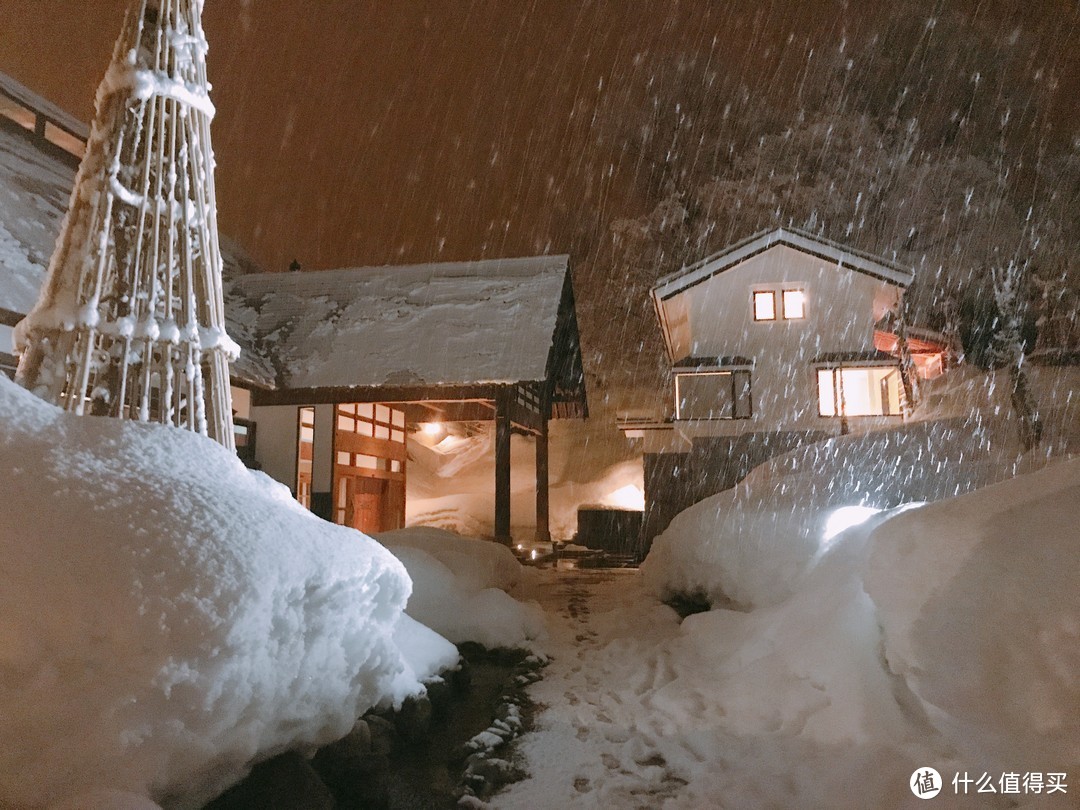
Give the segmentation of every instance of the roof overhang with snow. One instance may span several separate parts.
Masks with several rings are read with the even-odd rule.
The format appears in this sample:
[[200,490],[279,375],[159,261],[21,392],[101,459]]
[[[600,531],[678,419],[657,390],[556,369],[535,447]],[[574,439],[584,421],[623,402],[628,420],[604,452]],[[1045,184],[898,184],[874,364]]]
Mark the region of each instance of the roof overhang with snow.
[[450,263],[358,268],[312,272],[262,273],[239,276],[231,281],[229,296],[240,320],[250,326],[261,349],[278,372],[274,390],[257,393],[256,404],[345,401],[494,401],[499,390],[513,386],[550,401],[552,416],[586,416],[584,379],[567,255]]
[[840,269],[855,271],[901,287],[908,287],[914,279],[913,272],[880,257],[852,249],[834,241],[796,229],[779,228],[770,231],[759,233],[660,279],[652,289],[653,299],[659,303],[740,264],[769,249],[779,245],[787,246],[823,260]]

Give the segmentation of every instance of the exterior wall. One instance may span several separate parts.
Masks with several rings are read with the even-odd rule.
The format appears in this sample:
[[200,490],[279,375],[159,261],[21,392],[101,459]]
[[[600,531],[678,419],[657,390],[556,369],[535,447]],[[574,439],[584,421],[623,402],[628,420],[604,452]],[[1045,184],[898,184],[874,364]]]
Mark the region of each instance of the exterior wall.
[[647,552],[654,538],[664,530],[679,512],[708,497],[733,487],[753,469],[769,459],[805,444],[824,440],[835,434],[820,432],[787,432],[752,433],[734,437],[703,437],[693,441],[690,452],[674,453],[668,452],[644,453],[644,475],[646,506],[642,529],[642,555]]
[[[832,430],[837,418],[818,416],[816,370],[810,362],[823,354],[874,352],[874,323],[898,302],[900,292],[896,286],[822,260],[780,244],[677,295],[663,304],[670,330],[674,357],[743,356],[754,360],[751,381],[753,416],[747,420],[707,420],[691,432],[700,435],[727,435],[776,430]],[[784,320],[779,303],[776,321],[753,320],[752,292],[767,289],[802,289],[806,296],[806,313],[803,319]],[[896,418],[887,418],[879,422],[883,425],[897,424]]]
[[250,408],[251,418],[257,425],[256,459],[264,472],[276,480],[286,485],[295,495],[298,433],[298,406],[259,406]]
[[238,418],[247,420],[251,418],[251,394],[249,390],[232,385],[231,390],[232,405],[234,412],[234,416]]

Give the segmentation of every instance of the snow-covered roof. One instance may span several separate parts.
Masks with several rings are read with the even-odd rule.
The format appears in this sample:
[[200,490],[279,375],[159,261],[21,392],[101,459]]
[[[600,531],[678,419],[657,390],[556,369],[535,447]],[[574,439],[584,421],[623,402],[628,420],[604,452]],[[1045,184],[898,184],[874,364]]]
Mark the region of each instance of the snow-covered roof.
[[43,142],[43,148],[35,148],[32,135],[19,130],[16,125],[0,120],[0,319],[9,324],[28,312],[37,300],[72,187],[75,171],[71,160],[65,161],[57,149]]
[[902,287],[910,285],[914,278],[913,272],[887,260],[811,233],[791,228],[779,228],[769,231],[761,232],[662,278],[653,287],[654,299],[664,301],[775,246],[784,245],[825,260],[840,268],[850,269]]
[[568,273],[567,255],[464,262],[342,269],[315,272],[263,273],[238,276],[229,285],[230,301],[245,300],[247,312],[233,314],[250,325],[279,372],[279,386],[290,389],[357,387],[462,385],[546,380]]
[[[35,304],[45,279],[62,218],[66,212],[76,170],[76,159],[52,144],[0,117],[0,323],[12,325],[26,315]],[[237,381],[263,387],[273,387],[275,370],[255,348],[249,325],[241,320],[242,310],[226,307],[227,332],[241,346],[241,356],[232,365],[232,373]],[[248,271],[257,266],[233,241],[222,239],[222,253],[226,277]],[[10,351],[10,346],[0,346],[0,352]]]

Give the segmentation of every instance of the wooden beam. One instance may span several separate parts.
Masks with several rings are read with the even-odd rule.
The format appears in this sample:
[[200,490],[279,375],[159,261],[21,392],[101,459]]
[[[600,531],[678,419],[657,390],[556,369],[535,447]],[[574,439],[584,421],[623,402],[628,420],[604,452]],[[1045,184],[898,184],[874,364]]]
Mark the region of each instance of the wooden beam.
[[[508,386],[483,385],[475,386],[433,387],[429,388],[390,386],[379,388],[331,388],[274,390],[252,389],[252,406],[293,405],[309,405],[335,403],[381,403],[398,407],[413,406],[418,408],[406,408],[410,422],[425,421],[465,422],[472,421],[491,421],[495,419],[495,399],[498,389],[514,390]],[[510,395],[507,406],[511,425],[524,434],[535,435],[539,429],[539,415],[520,405]]]
[[495,450],[495,540],[509,546],[512,541],[510,531],[511,509],[510,473],[511,461],[511,424],[510,415],[513,393],[510,387],[501,388],[496,397],[496,408],[495,421],[496,425]]
[[492,401],[501,386],[493,384],[472,385],[420,386],[377,386],[286,389],[253,392],[253,405],[305,405],[329,403],[375,402],[388,404],[416,402]]
[[549,433],[548,429],[549,424],[545,414],[541,421],[541,428],[536,437],[536,541],[544,543],[551,541],[549,513],[549,455],[548,448]]
[[24,315],[15,311],[0,307],[0,325],[4,325],[14,327],[23,319]]
[[523,433],[537,435],[541,429],[541,414],[531,410],[514,398],[511,402],[511,412],[510,417],[513,424],[521,429]]

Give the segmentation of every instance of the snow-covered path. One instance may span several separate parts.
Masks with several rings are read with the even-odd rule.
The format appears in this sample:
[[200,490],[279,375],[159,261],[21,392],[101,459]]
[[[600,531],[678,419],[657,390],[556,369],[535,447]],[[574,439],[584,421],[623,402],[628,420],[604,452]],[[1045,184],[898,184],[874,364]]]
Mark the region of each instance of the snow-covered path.
[[[664,799],[674,798],[686,783],[669,764],[660,741],[665,730],[654,703],[673,675],[660,648],[676,634],[679,619],[671,609],[657,605],[642,593],[637,571],[542,571],[541,600],[549,619],[547,650],[553,659],[531,694],[545,709],[538,718],[539,733],[525,736],[521,745],[533,777],[493,800],[493,807],[520,808],[557,807],[569,803],[581,806],[633,808],[658,807]],[[694,756],[683,748],[680,754]]]
[[[530,777],[493,798],[489,805],[500,810],[544,810],[548,808],[739,808],[904,808],[921,806],[906,786],[910,774],[923,759],[932,732],[915,717],[904,730],[874,734],[823,734],[821,723],[839,709],[823,683],[788,670],[777,628],[792,621],[780,613],[770,621],[724,610],[692,628],[647,592],[637,571],[540,571],[539,599],[547,615],[549,636],[542,650],[552,657],[542,679],[530,689],[540,707],[534,731],[520,738],[519,749]],[[1009,807],[1000,797],[949,797],[949,807]],[[702,632],[713,639],[702,644]]]

